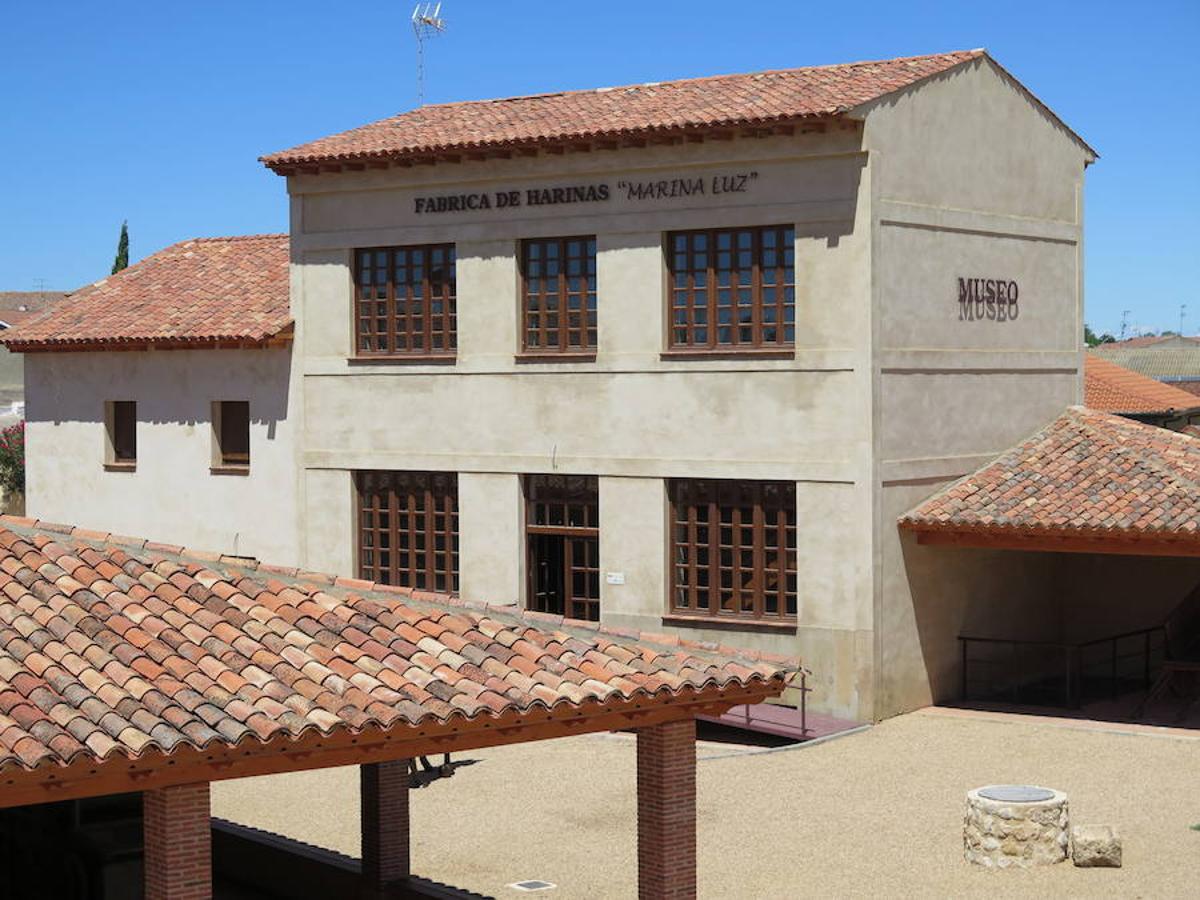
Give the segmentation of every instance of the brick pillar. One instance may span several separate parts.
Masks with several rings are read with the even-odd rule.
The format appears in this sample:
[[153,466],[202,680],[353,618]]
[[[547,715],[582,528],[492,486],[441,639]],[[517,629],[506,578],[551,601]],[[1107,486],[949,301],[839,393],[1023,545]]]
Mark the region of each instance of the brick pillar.
[[209,783],[198,783],[143,792],[144,890],[145,900],[209,900],[212,896],[212,880]]
[[384,895],[388,886],[406,880],[410,873],[409,818],[409,760],[360,765],[361,852],[363,884],[368,894]]
[[688,719],[637,729],[638,874],[640,900],[679,900],[696,897],[696,784],[695,719]]

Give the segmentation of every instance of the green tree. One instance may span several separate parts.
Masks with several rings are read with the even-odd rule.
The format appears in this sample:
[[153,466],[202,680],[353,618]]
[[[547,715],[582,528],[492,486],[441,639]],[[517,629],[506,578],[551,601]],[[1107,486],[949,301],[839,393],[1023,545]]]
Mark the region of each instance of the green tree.
[[1113,343],[1117,340],[1111,334],[1105,333],[1098,335],[1085,322],[1084,331],[1084,342],[1087,347],[1095,347],[1102,344],[1109,343]]
[[9,494],[25,492],[25,424],[23,420],[0,431],[0,487]]
[[112,275],[128,267],[129,263],[129,243],[127,222],[123,222],[121,230],[116,254],[112,269]]

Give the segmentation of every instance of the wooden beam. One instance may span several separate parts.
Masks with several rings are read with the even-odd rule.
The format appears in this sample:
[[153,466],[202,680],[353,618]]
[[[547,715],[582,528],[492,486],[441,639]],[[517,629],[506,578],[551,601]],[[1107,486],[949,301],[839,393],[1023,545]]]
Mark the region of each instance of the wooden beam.
[[588,713],[577,707],[536,710],[468,720],[459,718],[423,726],[402,725],[356,733],[342,731],[326,736],[312,730],[297,739],[284,735],[265,743],[248,739],[234,746],[223,744],[200,751],[185,746],[168,754],[151,748],[135,759],[113,756],[99,763],[88,756],[66,766],[48,765],[31,770],[11,769],[0,779],[0,808],[276,773],[372,763],[597,732],[622,730],[701,716],[719,716],[735,705],[759,703],[782,692],[783,684],[773,683],[706,691],[693,701],[664,704],[641,698],[615,710],[596,703]]
[[1200,542],[1150,537],[1021,535],[1005,534],[1001,532],[955,531],[917,531],[917,543],[922,545],[959,547],[985,549],[1021,550],[1035,552],[1086,553],[1100,554],[1175,557],[1200,557]]

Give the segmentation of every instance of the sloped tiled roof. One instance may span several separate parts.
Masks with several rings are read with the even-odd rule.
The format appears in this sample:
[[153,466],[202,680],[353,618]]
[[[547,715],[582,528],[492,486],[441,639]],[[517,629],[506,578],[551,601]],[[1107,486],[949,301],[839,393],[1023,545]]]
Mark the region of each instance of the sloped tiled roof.
[[1148,414],[1187,410],[1200,407],[1200,397],[1140,374],[1089,352],[1085,359],[1085,405],[1091,409],[1118,414]]
[[764,126],[840,114],[987,54],[982,49],[895,59],[718,76],[616,87],[424,106],[408,112],[263,157],[263,163],[276,170],[320,162],[379,159],[473,150],[555,144],[618,137],[641,137],[699,129]]
[[722,656],[704,650],[621,639],[547,617],[537,620],[447,597],[264,566],[238,558],[209,558],[170,547],[6,517],[0,530],[0,775],[83,762],[91,766],[160,758],[183,750],[248,749],[266,744],[284,751],[307,736],[374,736],[447,722],[498,728],[562,714],[624,711],[671,704],[718,700],[729,691],[780,694],[789,670],[782,662]]
[[41,315],[48,307],[64,299],[68,293],[59,291],[0,291],[0,320],[11,327]]
[[1146,376],[1160,380],[1200,380],[1200,342],[1192,343],[1191,339],[1179,341],[1168,338],[1154,338],[1152,343],[1135,345],[1132,340],[1123,342],[1106,344],[1093,348],[1090,352],[1121,366]]
[[918,531],[979,532],[1025,536],[1159,538],[1200,545],[1200,439],[1083,407],[1070,407],[1062,416],[990,464],[948,486],[900,518],[900,527]]
[[46,314],[3,333],[0,340],[14,350],[69,350],[136,345],[186,346],[265,341],[286,331],[290,325],[288,236],[279,234],[195,239],[172,245],[109,277],[81,289],[50,308]]

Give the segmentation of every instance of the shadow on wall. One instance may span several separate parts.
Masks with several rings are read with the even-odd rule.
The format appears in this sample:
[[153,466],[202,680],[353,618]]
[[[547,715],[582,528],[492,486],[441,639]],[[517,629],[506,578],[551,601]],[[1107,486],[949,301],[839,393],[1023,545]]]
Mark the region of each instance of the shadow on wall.
[[268,439],[274,439],[277,422],[286,420],[289,412],[289,387],[292,347],[274,349],[135,351],[99,353],[26,353],[25,370],[26,421],[30,423],[103,422],[105,401],[136,400],[139,423],[194,425],[211,422],[213,401],[249,400],[252,423],[268,425]]
[[1021,641],[1047,641],[1072,645],[1160,625],[1200,583],[1200,559],[1164,557],[995,550],[918,545],[914,534],[902,532],[900,536],[917,633],[932,703],[960,700],[962,675],[959,636]]
[[961,689],[961,662],[960,635],[1030,641],[1061,639],[1062,603],[1055,589],[1055,555],[1051,553],[977,549],[918,545],[915,534],[901,531],[900,538],[916,631],[928,684],[929,701],[939,703],[957,699]]

